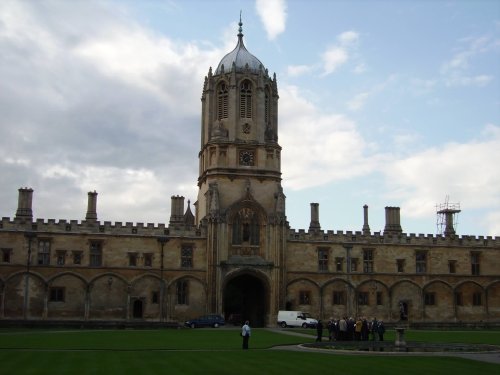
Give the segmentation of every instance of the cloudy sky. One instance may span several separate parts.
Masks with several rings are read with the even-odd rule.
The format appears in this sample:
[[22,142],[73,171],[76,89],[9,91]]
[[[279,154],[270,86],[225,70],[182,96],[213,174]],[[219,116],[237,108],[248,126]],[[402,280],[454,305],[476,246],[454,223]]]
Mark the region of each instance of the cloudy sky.
[[33,210],[35,218],[84,219],[89,191],[98,191],[98,218],[102,221],[168,223],[171,196],[179,194],[196,201],[202,84],[210,66],[214,67],[236,44],[237,24],[241,9],[246,46],[271,72],[276,72],[279,92],[279,142],[282,147],[283,186],[287,199],[287,215],[292,229],[309,228],[310,202],[318,202],[322,229],[362,230],[364,203],[369,205],[371,231],[384,230],[385,206],[401,206],[401,225],[406,233],[437,233],[436,203],[460,203],[458,234],[500,235],[500,2],[492,0],[432,1],[386,1],[242,0],[238,1],[150,0],[93,1],[85,0],[2,0],[0,4],[0,216],[15,216],[19,187],[34,188]]

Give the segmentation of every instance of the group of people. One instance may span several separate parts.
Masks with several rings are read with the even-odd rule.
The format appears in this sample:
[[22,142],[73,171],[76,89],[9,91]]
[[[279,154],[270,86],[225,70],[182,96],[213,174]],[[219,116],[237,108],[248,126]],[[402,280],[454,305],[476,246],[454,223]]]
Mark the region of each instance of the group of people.
[[[334,319],[332,316],[326,325],[328,332],[329,341],[366,341],[370,339],[376,341],[384,341],[385,326],[383,321],[379,321],[375,318],[369,320],[364,317],[353,318],[343,317],[340,319]],[[323,322],[319,319],[317,326],[317,336],[316,341],[318,342],[322,341],[323,333]]]

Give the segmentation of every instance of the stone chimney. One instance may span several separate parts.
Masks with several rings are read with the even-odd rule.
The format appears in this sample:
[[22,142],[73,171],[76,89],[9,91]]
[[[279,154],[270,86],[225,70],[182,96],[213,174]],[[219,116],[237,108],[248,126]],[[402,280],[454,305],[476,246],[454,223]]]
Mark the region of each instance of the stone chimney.
[[176,224],[183,224],[184,222],[184,196],[180,196],[176,195],[178,196],[171,196],[171,213],[169,225]]
[[319,203],[310,203],[311,209],[311,219],[310,223],[309,230],[310,231],[320,230],[321,228],[319,220]]
[[461,212],[462,211],[458,207],[449,207],[438,211],[438,214],[444,215],[445,223],[444,235],[447,236],[453,236],[456,234],[455,227],[454,218],[456,213],[457,214]]
[[395,234],[402,233],[402,229],[400,223],[400,208],[398,207],[385,207],[385,210],[386,222],[384,230],[384,234]]
[[32,205],[33,189],[24,187],[18,190],[19,193],[18,198],[18,207],[16,213],[16,219],[23,221],[32,221],[33,218]]
[[97,213],[96,209],[97,205],[97,197],[98,193],[94,190],[94,192],[88,192],[88,205],[87,212],[85,218],[88,221],[97,221]]
[[364,222],[362,230],[363,235],[367,235],[368,236],[371,234],[370,227],[368,223],[368,205],[365,204],[363,207],[364,211]]

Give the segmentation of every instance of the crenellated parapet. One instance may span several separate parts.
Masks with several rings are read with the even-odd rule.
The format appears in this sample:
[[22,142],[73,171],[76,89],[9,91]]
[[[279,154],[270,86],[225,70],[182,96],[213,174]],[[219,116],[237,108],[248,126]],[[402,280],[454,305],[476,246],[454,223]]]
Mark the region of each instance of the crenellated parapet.
[[303,229],[290,229],[288,233],[288,241],[315,242],[329,244],[342,244],[347,243],[373,245],[380,244],[390,244],[420,246],[456,246],[479,247],[500,247],[500,237],[496,236],[476,236],[466,235],[449,237],[451,236],[427,234],[403,233],[397,234],[376,232],[372,234],[365,234],[361,231],[355,231],[311,230],[307,231]]
[[115,222],[107,221],[102,222],[98,221],[77,220],[53,219],[39,219],[29,222],[19,222],[18,220],[7,217],[2,217],[0,224],[0,231],[11,232],[21,232],[28,231],[33,232],[61,234],[61,233],[82,234],[132,235],[143,236],[147,237],[152,236],[164,236],[205,237],[206,231],[203,226],[198,227],[188,224],[180,223],[167,226],[163,223],[156,224],[152,223]]

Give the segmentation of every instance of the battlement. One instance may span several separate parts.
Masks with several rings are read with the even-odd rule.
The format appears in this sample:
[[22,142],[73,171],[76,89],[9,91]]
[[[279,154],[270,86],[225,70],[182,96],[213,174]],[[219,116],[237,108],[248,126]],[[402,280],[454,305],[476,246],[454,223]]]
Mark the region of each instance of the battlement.
[[288,240],[292,241],[315,242],[328,244],[329,243],[335,243],[372,244],[377,243],[422,246],[447,246],[451,245],[456,246],[500,246],[500,237],[463,235],[446,236],[442,235],[406,233],[387,233],[375,232],[368,234],[358,231],[352,231],[314,230],[307,231],[303,229],[296,230],[290,229],[288,235]]
[[176,236],[201,237],[206,235],[202,227],[182,224],[171,224],[167,226],[163,223],[156,224],[152,223],[145,224],[140,222],[135,224],[131,221],[126,223],[105,221],[104,222],[89,220],[80,220],[52,219],[45,219],[37,218],[35,221],[27,220],[12,219],[8,217],[2,217],[0,224],[0,231],[20,231],[60,233],[91,234],[125,235],[150,236],[165,236],[163,235]]

